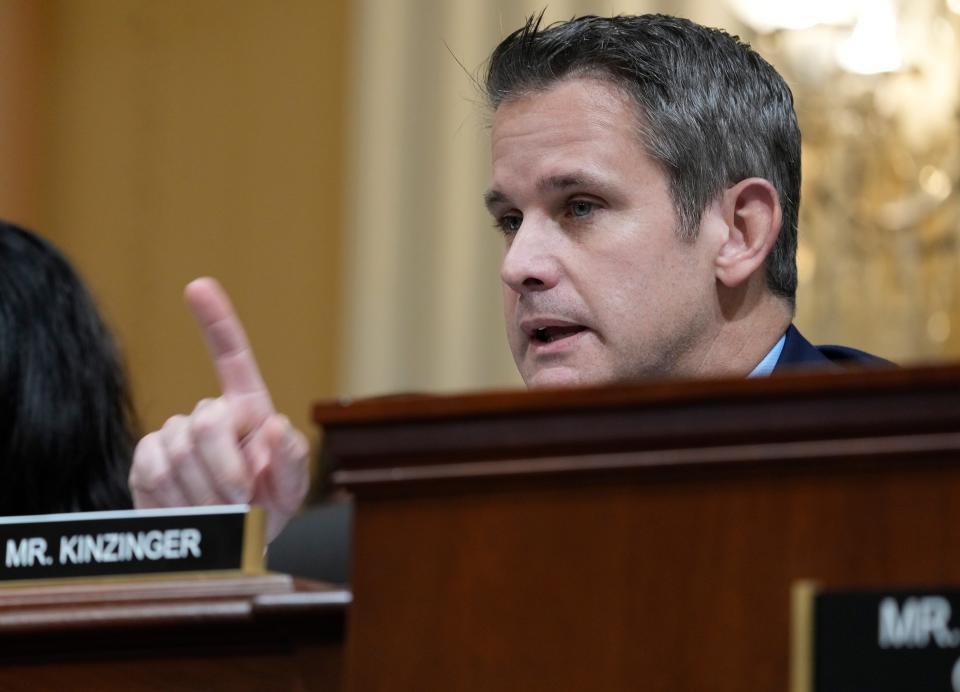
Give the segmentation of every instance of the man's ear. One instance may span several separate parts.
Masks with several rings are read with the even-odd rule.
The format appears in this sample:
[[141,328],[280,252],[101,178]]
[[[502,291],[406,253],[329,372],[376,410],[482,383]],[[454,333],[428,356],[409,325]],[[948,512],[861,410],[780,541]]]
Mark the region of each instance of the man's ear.
[[778,236],[782,221],[782,212],[777,191],[768,180],[756,177],[743,180],[725,190],[720,201],[720,210],[727,228],[727,235],[717,254],[715,262],[716,275],[720,282],[730,288],[739,286],[763,266],[766,258],[772,249]]

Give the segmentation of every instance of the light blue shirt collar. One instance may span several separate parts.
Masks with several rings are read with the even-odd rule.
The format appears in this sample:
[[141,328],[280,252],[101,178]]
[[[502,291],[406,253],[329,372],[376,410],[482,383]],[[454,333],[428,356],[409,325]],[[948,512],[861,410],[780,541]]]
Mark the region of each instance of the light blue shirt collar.
[[786,335],[785,333],[771,349],[763,359],[759,363],[748,376],[750,378],[767,376],[771,374],[779,359],[785,343]]

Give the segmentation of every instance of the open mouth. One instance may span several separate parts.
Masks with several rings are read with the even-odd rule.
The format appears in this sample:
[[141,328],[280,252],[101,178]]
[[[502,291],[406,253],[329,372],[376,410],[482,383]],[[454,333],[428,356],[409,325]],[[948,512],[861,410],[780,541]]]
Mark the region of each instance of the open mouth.
[[583,326],[570,325],[572,326],[554,326],[542,327],[534,330],[531,338],[535,341],[542,343],[549,343],[575,335],[585,330]]

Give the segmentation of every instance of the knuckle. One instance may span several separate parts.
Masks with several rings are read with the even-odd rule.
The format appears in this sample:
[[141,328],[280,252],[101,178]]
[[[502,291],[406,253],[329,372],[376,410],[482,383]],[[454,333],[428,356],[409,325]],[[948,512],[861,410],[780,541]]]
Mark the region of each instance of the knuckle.
[[171,468],[177,469],[181,467],[192,459],[193,455],[193,448],[189,439],[183,438],[171,441],[168,445],[167,454]]
[[195,417],[199,413],[207,409],[219,399],[211,398],[203,398],[197,402],[191,414],[191,417]]
[[152,432],[142,437],[137,444],[134,451],[134,464],[145,463],[151,457],[155,455],[156,449],[158,442],[158,433]]
[[209,436],[220,431],[226,426],[227,422],[224,408],[222,403],[218,404],[211,401],[210,405],[195,409],[190,421],[191,431],[194,436]]
[[135,448],[129,477],[131,483],[140,482],[152,466],[162,463],[163,455],[158,433],[154,432],[143,437],[138,443]]
[[171,470],[166,464],[161,463],[143,464],[131,472],[130,484],[132,488],[140,492],[152,494],[163,491],[171,487],[173,483],[173,478]]
[[241,467],[230,467],[222,470],[218,478],[218,486],[230,497],[240,500],[247,500],[251,497],[252,481]]
[[278,435],[274,448],[285,461],[296,460],[306,457],[309,452],[309,443],[306,437],[297,428],[293,426],[288,417],[282,414],[276,414],[277,429]]
[[170,468],[158,433],[147,434],[138,444],[134,453],[134,458],[129,477],[129,484],[132,489],[139,492],[151,494],[169,488],[173,481]]
[[291,440],[290,443],[291,455],[298,459],[305,459],[309,452],[309,443],[306,437],[300,432],[296,430],[292,430]]
[[[160,466],[166,465],[170,467],[169,473],[172,474],[193,456],[192,444],[189,436],[185,434],[187,420],[186,416],[174,416],[166,421],[161,430],[150,434],[143,439],[135,452],[133,472],[140,468],[140,473],[148,477],[152,470]],[[138,463],[138,452],[142,461]]]
[[188,420],[187,416],[181,415],[176,415],[167,419],[161,428],[160,432],[165,436],[172,436],[181,431]]

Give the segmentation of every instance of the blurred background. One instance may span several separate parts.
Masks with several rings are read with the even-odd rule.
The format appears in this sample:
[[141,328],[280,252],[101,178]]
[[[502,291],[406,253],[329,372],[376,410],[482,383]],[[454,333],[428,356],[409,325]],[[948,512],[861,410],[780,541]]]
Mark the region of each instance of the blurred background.
[[[0,0],[0,216],[38,230],[64,249],[88,281],[122,344],[145,430],[218,390],[201,340],[180,298],[183,285],[197,275],[217,276],[231,293],[279,407],[310,432],[309,404],[328,396],[520,386],[502,334],[497,268],[501,244],[481,204],[488,173],[487,115],[473,80],[491,49],[543,3],[485,0]],[[781,71],[793,88],[804,135],[804,173],[797,324],[812,341],[853,345],[906,364],[960,357],[960,0],[779,1],[761,0],[626,2],[551,1],[548,21],[585,13],[668,12],[727,29],[750,42]]]

